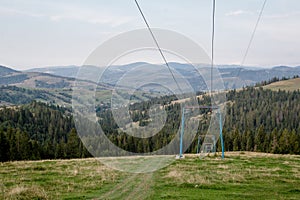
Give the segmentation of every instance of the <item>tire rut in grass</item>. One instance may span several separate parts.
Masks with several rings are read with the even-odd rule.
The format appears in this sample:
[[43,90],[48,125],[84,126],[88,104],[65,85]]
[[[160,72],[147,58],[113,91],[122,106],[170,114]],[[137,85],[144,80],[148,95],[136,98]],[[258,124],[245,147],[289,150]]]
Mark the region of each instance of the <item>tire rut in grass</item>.
[[105,199],[109,200],[114,199],[137,199],[141,200],[146,198],[150,193],[150,189],[153,182],[153,176],[152,172],[147,174],[134,174],[115,186],[113,189],[99,197],[98,199]]
[[136,185],[138,186],[134,188],[134,189],[128,196],[126,199],[127,200],[136,199],[143,200],[141,199],[146,199],[149,194],[151,193],[150,189],[153,182],[153,173],[149,173],[147,174],[141,174],[140,180]]

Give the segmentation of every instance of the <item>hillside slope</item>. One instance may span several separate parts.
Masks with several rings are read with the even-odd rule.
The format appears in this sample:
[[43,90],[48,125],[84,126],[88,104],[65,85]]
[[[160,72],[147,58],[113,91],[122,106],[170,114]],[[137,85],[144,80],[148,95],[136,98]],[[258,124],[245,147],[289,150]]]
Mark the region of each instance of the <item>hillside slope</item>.
[[296,79],[292,79],[280,81],[272,83],[263,87],[265,89],[270,89],[276,91],[281,90],[292,91],[299,90],[300,88],[300,78],[294,78]]
[[[55,104],[63,106],[70,105],[72,96],[72,90],[75,80],[74,78],[66,77],[59,76],[51,74],[36,72],[23,72],[17,71],[0,65],[0,105],[16,105],[29,103],[34,100]],[[102,84],[98,84],[98,88],[100,92],[102,91],[106,92],[109,90],[110,86]],[[95,86],[95,83],[89,81],[79,80],[81,86]]]
[[17,72],[17,71],[7,67],[3,66],[0,65],[0,77],[11,73]]

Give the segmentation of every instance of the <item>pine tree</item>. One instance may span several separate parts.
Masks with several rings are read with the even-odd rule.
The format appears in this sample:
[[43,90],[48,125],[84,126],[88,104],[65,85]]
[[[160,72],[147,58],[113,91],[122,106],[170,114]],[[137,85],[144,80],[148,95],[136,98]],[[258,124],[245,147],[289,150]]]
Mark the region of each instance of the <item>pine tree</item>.
[[9,144],[7,139],[6,136],[2,130],[0,130],[0,162],[8,161],[9,159],[9,153],[8,155],[9,151],[8,151],[9,149]]
[[80,142],[75,129],[73,128],[70,133],[68,137],[67,146],[66,157],[69,158],[78,158],[80,157],[80,153],[79,150],[80,144],[79,144]]
[[299,142],[297,136],[296,131],[293,129],[290,135],[290,145],[291,145],[289,153],[291,153],[289,154],[296,153],[296,155],[299,151]]
[[233,141],[233,151],[239,151],[240,149],[240,140],[239,136],[240,136],[238,129],[236,128],[233,135],[234,140]]
[[271,134],[271,139],[272,137],[271,143],[271,147],[270,152],[273,153],[277,153],[279,152],[278,145],[278,135],[277,128],[274,128],[274,129]]
[[246,147],[246,151],[253,151],[254,147],[253,149],[254,143],[254,138],[252,133],[248,130],[247,129],[246,136],[247,140]]
[[264,151],[263,147],[264,133],[265,135],[264,131],[264,127],[262,124],[258,129],[255,136],[255,146],[254,150],[259,152],[263,152]]
[[286,129],[284,129],[279,139],[279,143],[278,141],[279,145],[280,153],[289,153],[291,146],[290,148],[289,139],[289,131]]
[[62,139],[60,142],[56,144],[55,158],[63,159],[66,158],[66,149],[65,145],[66,146],[64,142],[63,141]]

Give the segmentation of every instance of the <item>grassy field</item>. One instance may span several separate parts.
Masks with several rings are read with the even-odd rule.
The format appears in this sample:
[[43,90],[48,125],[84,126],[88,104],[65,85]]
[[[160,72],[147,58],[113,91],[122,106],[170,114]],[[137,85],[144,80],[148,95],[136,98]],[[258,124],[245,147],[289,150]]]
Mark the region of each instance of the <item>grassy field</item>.
[[132,174],[113,170],[106,167],[94,159],[31,161],[27,161],[0,163],[0,199],[150,199],[269,199],[300,199],[300,156],[264,154],[260,153],[235,152],[226,154],[226,158],[222,160],[218,157],[207,157],[201,161],[195,156],[191,155],[182,160],[177,160],[167,167],[153,173],[141,174]]
[[295,78],[297,79],[292,79],[276,82],[272,83],[263,87],[266,89],[270,89],[276,91],[280,90],[293,91],[300,89],[300,78]]

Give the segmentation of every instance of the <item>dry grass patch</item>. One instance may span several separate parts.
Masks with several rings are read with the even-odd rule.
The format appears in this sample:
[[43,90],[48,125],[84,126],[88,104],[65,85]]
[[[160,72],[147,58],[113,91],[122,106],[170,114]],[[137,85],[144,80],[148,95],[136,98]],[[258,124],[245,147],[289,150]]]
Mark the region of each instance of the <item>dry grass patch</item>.
[[5,194],[4,199],[11,200],[30,200],[34,199],[45,200],[50,199],[44,190],[44,189],[38,186],[24,187],[26,186],[16,186],[8,191],[6,195]]
[[264,88],[269,89],[276,91],[281,90],[294,91],[300,89],[300,78],[295,78],[297,79],[292,79],[281,81],[275,82],[268,85],[264,86]]
[[[2,163],[0,170],[0,177],[3,184],[3,195],[7,199],[33,199],[47,199],[46,192],[53,199],[61,199],[62,197],[75,196],[83,194],[87,191],[90,193],[97,192],[102,189],[103,186],[108,187],[115,184],[116,180],[120,179],[124,175],[105,166],[95,159],[74,159],[70,160],[55,160],[33,161],[21,161]],[[33,197],[38,195],[38,198]]]

